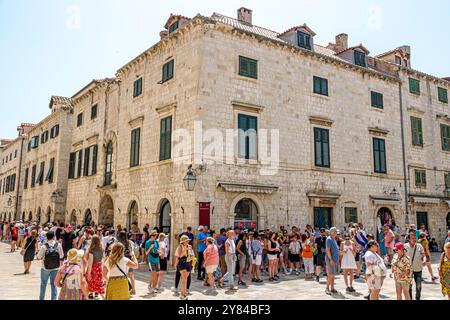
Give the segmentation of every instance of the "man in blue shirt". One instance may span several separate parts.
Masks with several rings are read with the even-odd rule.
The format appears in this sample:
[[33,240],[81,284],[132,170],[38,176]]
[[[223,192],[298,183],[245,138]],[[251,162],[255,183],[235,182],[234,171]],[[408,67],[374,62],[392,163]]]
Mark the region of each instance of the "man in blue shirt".
[[148,287],[150,293],[154,293],[157,289],[158,276],[160,271],[159,258],[159,245],[157,240],[156,242],[157,232],[153,231],[150,235],[149,241],[148,239],[145,244],[145,248],[146,254],[148,258],[149,271],[151,272],[151,275]]
[[184,235],[188,236],[189,240],[189,245],[192,246],[193,246],[194,236],[192,233],[192,228],[189,226],[188,226],[185,232],[181,233],[179,236],[179,238]]
[[205,233],[205,229],[203,226],[199,226],[198,229],[199,233],[197,236],[197,250],[198,254],[197,277],[198,280],[204,280],[205,276],[205,270],[203,266],[204,258],[203,253],[205,250],[207,246],[206,245],[207,234]]
[[327,277],[326,294],[338,294],[337,290],[335,290],[334,285],[334,281],[335,277],[338,273],[339,255],[339,248],[335,239],[337,235],[337,230],[334,226],[330,230],[330,234],[326,240],[326,253],[325,258],[327,270]]
[[226,234],[226,229],[222,228],[219,235],[218,235],[216,239],[216,243],[218,247],[219,258],[219,262],[222,274],[225,274],[226,270],[225,253],[225,243],[227,239]]

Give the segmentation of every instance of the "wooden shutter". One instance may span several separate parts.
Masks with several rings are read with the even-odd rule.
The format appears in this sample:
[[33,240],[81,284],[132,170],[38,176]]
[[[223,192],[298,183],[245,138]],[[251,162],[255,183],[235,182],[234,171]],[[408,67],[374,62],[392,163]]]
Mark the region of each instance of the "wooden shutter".
[[89,172],[90,154],[90,148],[86,148],[85,150],[84,157],[84,166],[83,175],[85,176],[89,176]]
[[91,174],[94,175],[97,173],[97,161],[98,149],[98,145],[94,145],[93,148],[92,165],[92,169]]

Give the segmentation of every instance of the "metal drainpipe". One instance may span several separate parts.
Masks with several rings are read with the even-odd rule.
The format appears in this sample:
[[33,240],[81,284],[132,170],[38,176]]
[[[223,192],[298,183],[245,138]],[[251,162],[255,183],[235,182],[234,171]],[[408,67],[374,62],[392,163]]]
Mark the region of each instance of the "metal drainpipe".
[[18,182],[16,194],[15,208],[15,212],[17,216],[18,214],[19,198],[21,182],[20,179],[21,179],[21,175],[23,156],[23,147],[24,137],[22,133],[21,135],[21,145],[19,162],[18,179],[17,177]]
[[[405,215],[405,224],[409,225],[409,221],[408,192],[407,176],[409,173],[409,169],[407,174],[407,170],[406,157],[405,145],[404,124],[403,113],[402,90],[402,84],[400,81],[399,86],[399,93],[400,113],[400,117],[401,131],[402,153],[403,166],[404,182],[404,193]],[[399,72],[400,74],[400,69]]]

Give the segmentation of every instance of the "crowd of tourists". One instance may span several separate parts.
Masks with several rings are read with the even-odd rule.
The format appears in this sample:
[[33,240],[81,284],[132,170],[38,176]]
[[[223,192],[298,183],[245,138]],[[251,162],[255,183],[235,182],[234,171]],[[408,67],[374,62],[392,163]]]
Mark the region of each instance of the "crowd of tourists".
[[[332,295],[340,294],[335,288],[336,276],[341,274],[348,294],[357,292],[353,286],[355,279],[365,280],[367,286],[366,299],[378,300],[386,277],[394,278],[397,300],[421,299],[423,268],[427,268],[432,282],[440,281],[442,294],[450,299],[450,230],[442,248],[431,238],[423,224],[418,228],[412,224],[403,233],[394,223],[382,226],[377,234],[369,234],[361,223],[349,224],[344,233],[334,227],[327,229],[307,225],[303,231],[298,227],[258,230],[237,227],[212,230],[206,226],[199,226],[195,236],[191,226],[178,236],[171,255],[169,237],[156,227],[152,229],[147,224],[142,231],[134,223],[129,230],[119,225],[114,228],[94,224],[74,226],[57,222],[42,224],[18,221],[14,222],[0,222],[0,239],[10,243],[10,252],[19,252],[23,257],[24,274],[30,273],[31,264],[36,258],[41,264],[40,300],[45,299],[46,287],[50,283],[52,300],[83,300],[87,299],[126,300],[136,294],[134,271],[145,265],[149,272],[148,293],[156,295],[164,289],[164,280],[169,264],[174,266],[175,278],[173,290],[184,300],[188,299],[193,273],[206,288],[205,294],[212,294],[221,287],[229,290],[248,289],[247,281],[256,284],[282,281],[281,274],[297,277],[302,276],[307,281],[320,281],[321,276],[326,278],[325,294]],[[431,252],[441,252],[437,276],[431,267]],[[412,291],[414,281],[415,296]]]

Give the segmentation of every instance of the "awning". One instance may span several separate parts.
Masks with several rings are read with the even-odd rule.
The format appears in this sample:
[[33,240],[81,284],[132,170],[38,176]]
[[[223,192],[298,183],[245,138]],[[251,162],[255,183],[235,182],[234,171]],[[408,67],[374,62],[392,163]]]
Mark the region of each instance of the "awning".
[[441,201],[439,198],[435,198],[417,197],[413,197],[413,199],[415,203],[432,204],[440,204],[440,200]]
[[226,190],[224,191],[233,192],[258,193],[271,194],[276,191],[280,187],[273,185],[258,184],[248,183],[230,182],[218,181],[217,184],[218,187],[221,187]]

